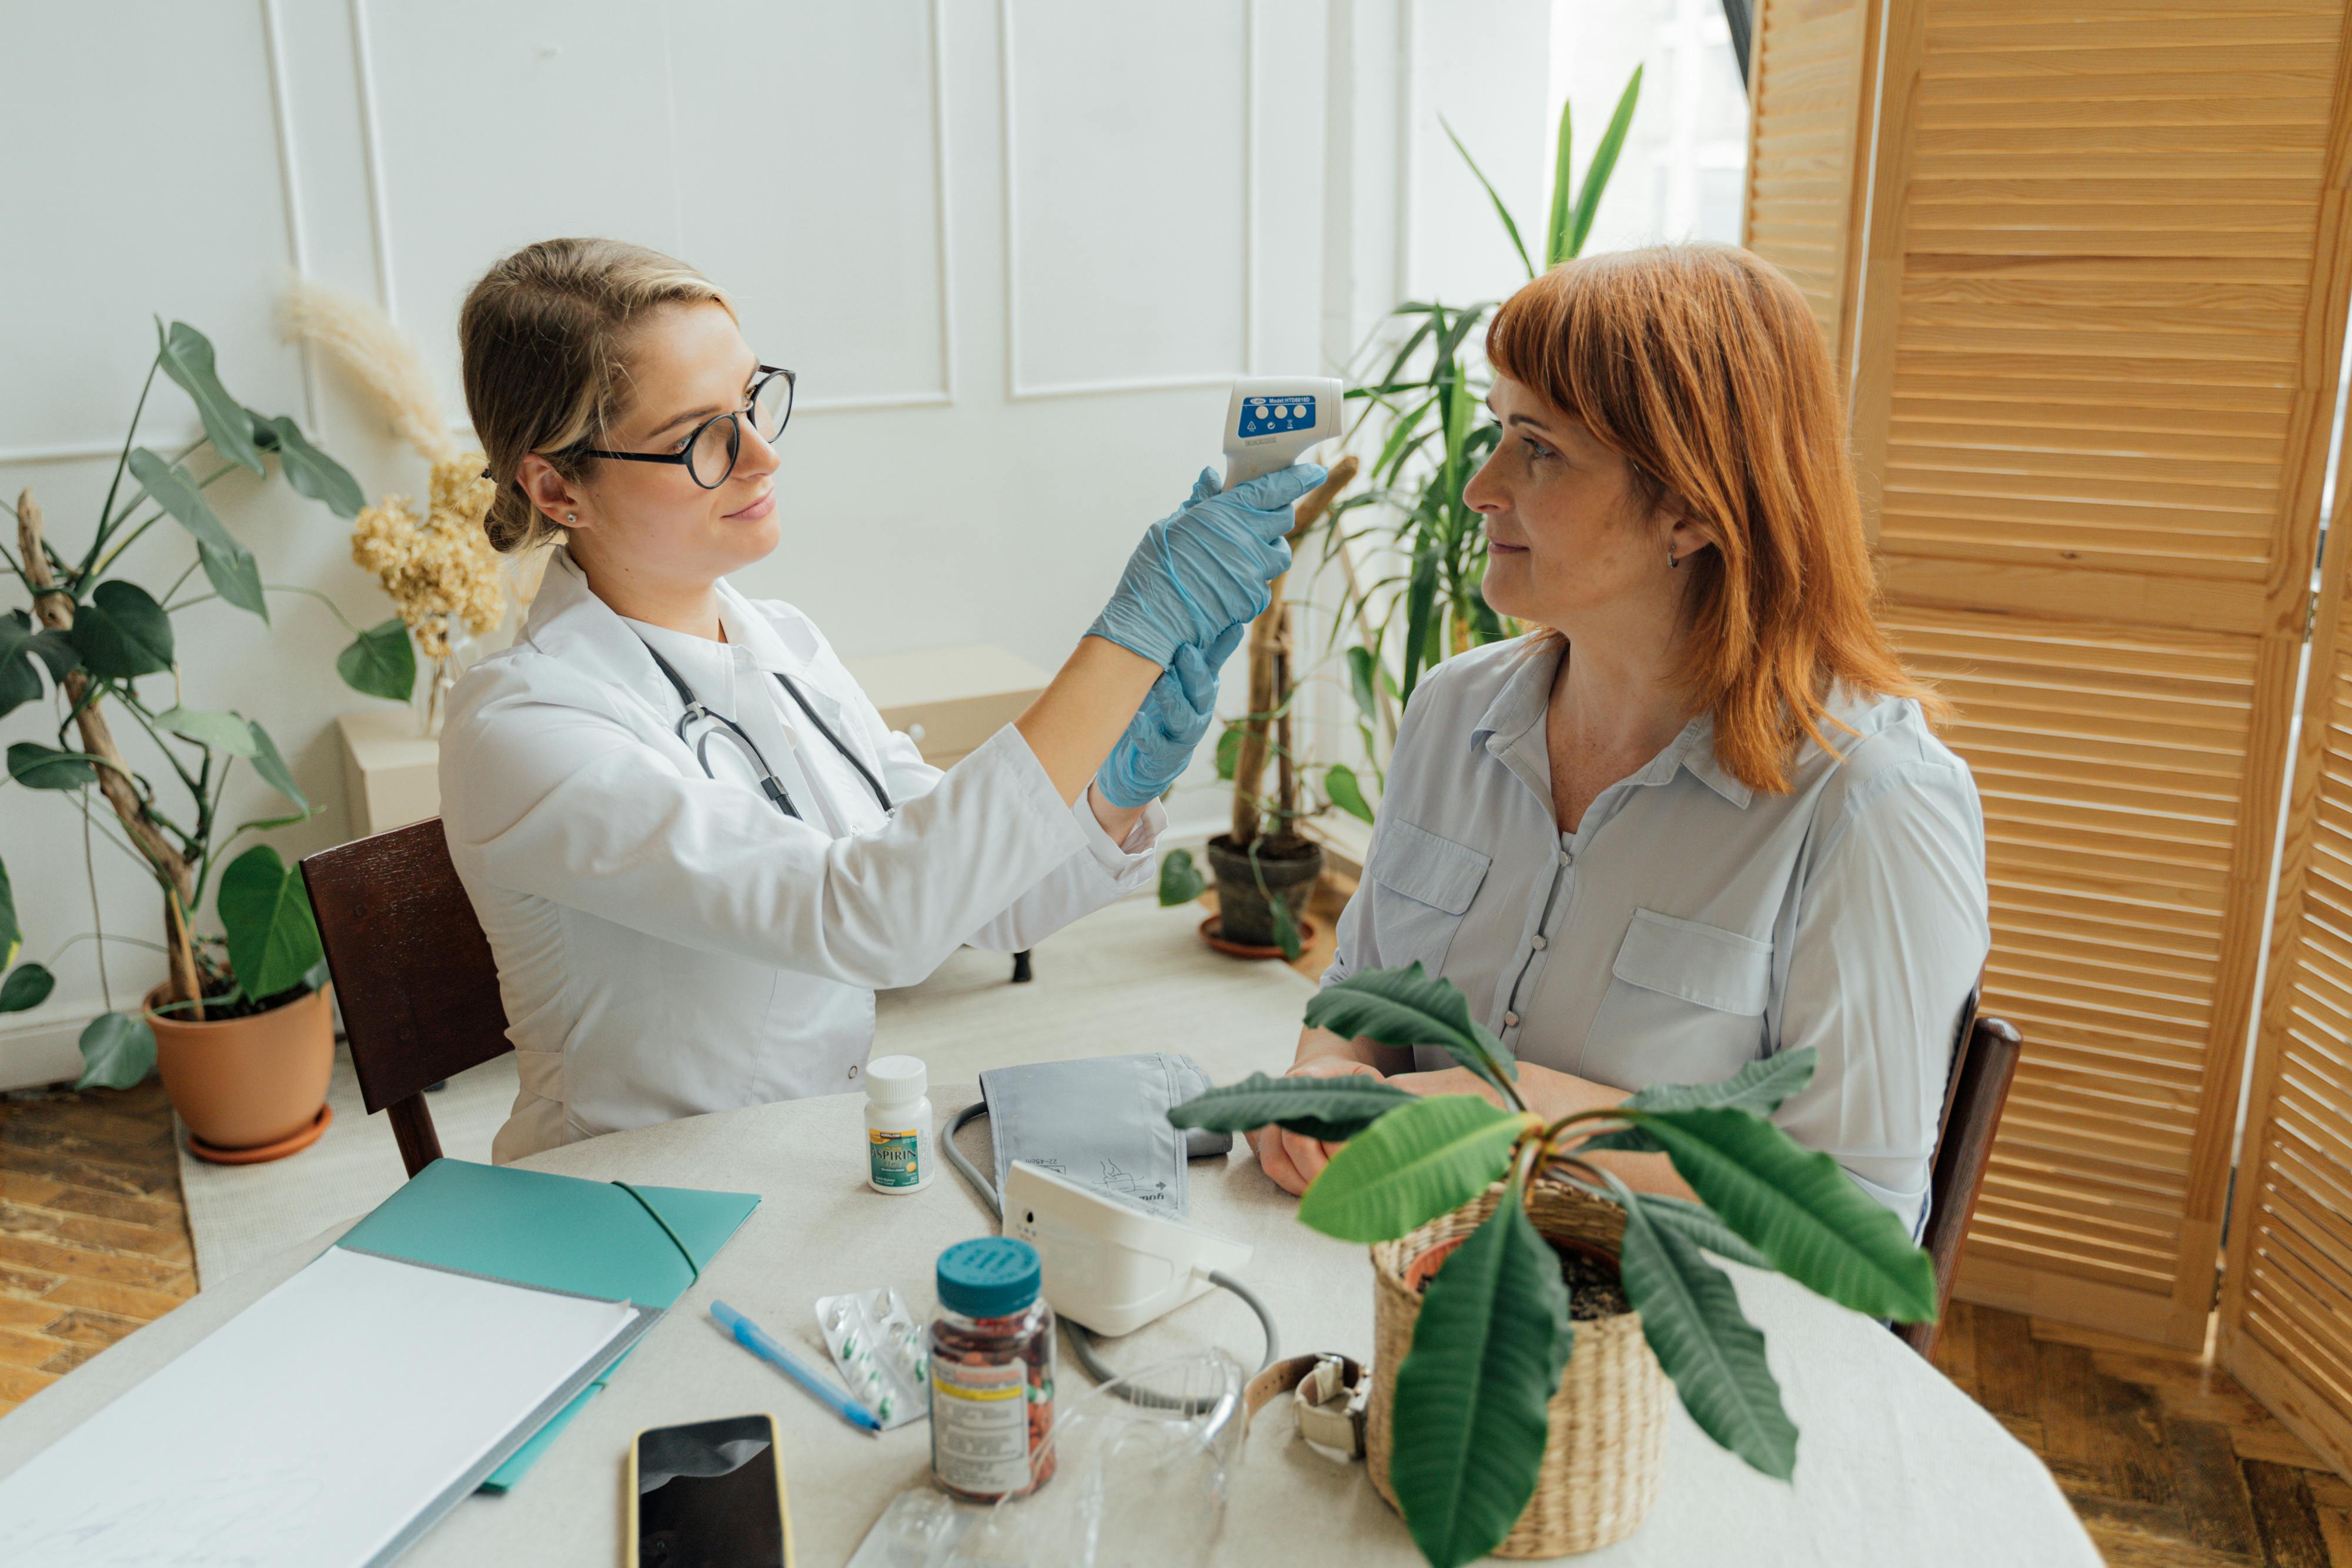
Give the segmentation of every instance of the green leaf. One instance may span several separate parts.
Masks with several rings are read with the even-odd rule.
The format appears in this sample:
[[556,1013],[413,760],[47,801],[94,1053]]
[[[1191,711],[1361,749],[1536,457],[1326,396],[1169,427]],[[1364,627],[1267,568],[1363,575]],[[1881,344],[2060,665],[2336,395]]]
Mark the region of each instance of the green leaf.
[[0,862],[0,969],[14,963],[21,946],[22,931],[13,896],[13,886],[4,862]]
[[255,771],[271,787],[307,814],[310,809],[310,803],[292,778],[290,771],[270,737],[258,722],[251,722],[248,726],[252,749],[249,753]]
[[1159,903],[1163,907],[1171,907],[1192,902],[1207,890],[1208,881],[1200,873],[1189,851],[1178,848],[1168,852],[1161,863],[1159,888]]
[[256,845],[232,862],[222,875],[216,906],[225,929],[232,971],[247,996],[259,1000],[299,986],[304,973],[323,955],[299,870],[286,866],[273,848]]
[[348,685],[364,694],[395,701],[407,701],[414,690],[416,670],[415,653],[405,625],[397,615],[363,632],[337,656],[336,668]]
[[1933,1320],[1937,1306],[1934,1266],[1892,1212],[1865,1196],[1827,1154],[1802,1149],[1776,1126],[1746,1111],[1721,1108],[1634,1113],[1699,1198],[1779,1270],[1824,1296],[1868,1315],[1915,1322]]
[[78,606],[69,638],[83,664],[93,674],[107,678],[128,678],[169,670],[174,660],[174,645],[171,624],[163,610],[144,589],[127,580],[110,580],[98,583],[89,602]]
[[1450,125],[1441,114],[1440,123],[1457,152],[1486,191],[1530,280],[1537,275],[1515,220],[1496,191]]
[[54,988],[54,975],[43,965],[29,963],[17,967],[0,985],[0,1014],[26,1010],[39,1004],[47,998]]
[[1752,1267],[1769,1269],[1769,1261],[1704,1207],[1680,1198],[1645,1194],[1642,1199],[1653,1222],[1660,1228],[1675,1230],[1685,1239],[1735,1262]]
[[1217,776],[1223,781],[1232,783],[1236,777],[1238,758],[1244,734],[1243,725],[1230,722],[1222,734],[1215,748],[1214,762]]
[[66,634],[52,629],[35,630],[26,611],[17,610],[0,617],[0,716],[40,697],[42,689],[35,661],[48,667],[53,681],[60,681],[79,664],[79,656]]
[[1786,1481],[1793,1472],[1799,1432],[1782,1406],[1780,1390],[1766,1360],[1764,1336],[1745,1318],[1731,1281],[1676,1230],[1653,1223],[1644,1199],[1620,1188],[1626,1218],[1620,1271],[1630,1302],[1640,1314],[1644,1335],[1692,1418],[1715,1440],[1762,1473]]
[[255,742],[249,724],[235,714],[194,710],[176,705],[155,716],[157,724],[164,729],[206,747],[248,758],[255,755]]
[[1507,1112],[1475,1095],[1440,1095],[1394,1109],[1348,1143],[1309,1186],[1298,1207],[1298,1218],[1312,1228],[1344,1240],[1370,1242],[1396,1239],[1475,1197],[1507,1171],[1511,1150],[1520,1133],[1538,1124],[1528,1114]]
[[[1303,940],[1296,919],[1286,898],[1267,893],[1266,899],[1275,942],[1286,962],[1297,963],[1303,951]],[[1253,846],[1253,862],[1255,865],[1255,846]]]
[[326,504],[335,515],[347,520],[354,518],[366,504],[364,493],[351,473],[310,444],[289,415],[268,419],[248,408],[258,445],[278,452],[286,480],[298,493]]
[[[1622,1103],[1632,1111],[1678,1110],[1717,1106],[1744,1110],[1766,1117],[1811,1082],[1816,1068],[1818,1051],[1809,1046],[1753,1061],[1730,1078],[1710,1085],[1654,1085],[1636,1092]],[[1595,1136],[1583,1145],[1584,1149],[1659,1153],[1661,1145],[1644,1131],[1633,1127]]]
[[1570,104],[1563,99],[1557,134],[1550,210],[1546,240],[1546,271],[1572,256],[1568,245],[1571,209],[1571,172],[1572,123]]
[[1528,1218],[1515,1178],[1493,1216],[1465,1239],[1430,1281],[1395,1386],[1390,1479],[1414,1541],[1433,1568],[1452,1568],[1483,1556],[1503,1541],[1534,1493],[1549,1434],[1548,1406],[1574,1346],[1567,1291],[1557,1255]]
[[1366,800],[1354,770],[1343,764],[1331,764],[1327,768],[1324,783],[1327,794],[1335,805],[1368,824],[1375,821],[1374,811]]
[[1408,703],[1417,684],[1423,661],[1433,664],[1438,660],[1427,657],[1438,645],[1434,616],[1438,553],[1434,540],[1424,540],[1416,551],[1406,600],[1404,664],[1401,695]]
[[1567,255],[1579,256],[1591,230],[1601,197],[1605,192],[1622,147],[1638,99],[1643,68],[1637,66],[1624,89],[1610,123],[1600,141],[1576,201]]
[[252,436],[252,423],[247,411],[223,388],[216,376],[213,346],[201,332],[183,322],[173,322],[167,333],[158,319],[160,361],[166,374],[185,391],[195,404],[211,444],[223,458],[262,476],[266,472]]
[[141,446],[130,453],[129,468],[152,498],[194,537],[202,567],[215,591],[228,602],[268,619],[256,559],[250,551],[231,535],[212,508],[193,476],[181,465],[172,465],[150,450]]
[[1175,1126],[1237,1134],[1271,1124],[1328,1142],[1343,1142],[1353,1137],[1390,1111],[1416,1102],[1418,1097],[1370,1073],[1276,1078],[1255,1072],[1239,1082],[1213,1088],[1169,1111],[1169,1121]]
[[156,1045],[152,1030],[143,1019],[119,1012],[99,1014],[81,1032],[78,1043],[86,1067],[75,1085],[78,1090],[97,1087],[129,1089],[143,1082],[155,1064]]
[[1417,960],[1405,968],[1361,970],[1320,989],[1309,1002],[1303,1019],[1308,1027],[1328,1029],[1347,1039],[1369,1038],[1391,1046],[1435,1045],[1499,1088],[1506,1079],[1517,1079],[1517,1069],[1508,1049],[1470,1018],[1465,997],[1448,980],[1428,976]]
[[12,743],[5,753],[8,776],[29,789],[72,789],[96,783],[95,770],[84,753],[59,750],[31,742]]
[[1347,649],[1350,692],[1360,714],[1368,722],[1376,721],[1378,715],[1376,688],[1376,657],[1370,648],[1357,643]]

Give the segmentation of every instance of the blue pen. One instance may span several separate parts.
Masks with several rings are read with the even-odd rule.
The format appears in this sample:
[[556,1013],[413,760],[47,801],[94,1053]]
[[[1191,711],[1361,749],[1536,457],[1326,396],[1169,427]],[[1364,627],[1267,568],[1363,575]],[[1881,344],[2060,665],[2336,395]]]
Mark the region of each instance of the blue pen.
[[722,1301],[712,1301],[710,1313],[745,1348],[773,1365],[805,1390],[860,1429],[878,1434],[882,1428],[875,1415],[829,1382],[823,1375],[796,1357],[749,1319]]

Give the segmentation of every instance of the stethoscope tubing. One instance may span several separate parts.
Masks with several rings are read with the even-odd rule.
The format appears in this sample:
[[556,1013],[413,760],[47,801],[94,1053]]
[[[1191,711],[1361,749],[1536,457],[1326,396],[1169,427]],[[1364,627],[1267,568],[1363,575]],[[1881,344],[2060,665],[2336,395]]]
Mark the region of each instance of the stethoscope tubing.
[[[707,777],[717,779],[706,754],[710,741],[723,734],[734,740],[757,768],[761,790],[785,816],[805,821],[752,738],[736,720],[709,708],[667,660],[646,642],[646,651],[686,706],[675,727],[679,742],[689,747]],[[809,720],[865,781],[886,814],[895,809],[878,777],[815,711],[795,681],[781,671],[771,672]],[[709,718],[719,727],[705,732],[698,743],[688,738],[688,729],[698,717]]]

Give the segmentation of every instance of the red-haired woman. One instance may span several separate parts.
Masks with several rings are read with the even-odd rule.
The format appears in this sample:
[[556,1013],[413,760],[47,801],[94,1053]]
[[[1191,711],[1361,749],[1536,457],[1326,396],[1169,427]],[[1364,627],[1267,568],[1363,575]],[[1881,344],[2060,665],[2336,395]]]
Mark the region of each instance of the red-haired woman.
[[[1717,1082],[1763,1055],[1812,1046],[1818,1071],[1775,1119],[1912,1226],[1922,1224],[1949,1047],[1989,946],[1982,814],[1968,768],[1932,732],[1936,699],[1905,672],[1873,613],[1873,581],[1832,371],[1806,304],[1786,277],[1745,251],[1693,246],[1608,255],[1567,264],[1522,289],[1499,310],[1487,336],[1500,439],[1465,496],[1486,519],[1488,602],[1538,630],[1443,663],[1418,688],[1403,719],[1362,886],[1342,917],[1329,982],[1363,968],[1421,964],[1463,988],[1475,1016],[1517,1052],[1523,1092],[1549,1114],[1612,1103],[1648,1083]],[[1311,1030],[1302,1038],[1294,1073],[1386,1072],[1420,1092],[1476,1092],[1476,1082],[1433,1050],[1411,1054]],[[1271,1128],[1252,1137],[1266,1173],[1296,1192],[1322,1167],[1328,1146]],[[1686,1192],[1661,1155],[1600,1155],[1633,1186]]]

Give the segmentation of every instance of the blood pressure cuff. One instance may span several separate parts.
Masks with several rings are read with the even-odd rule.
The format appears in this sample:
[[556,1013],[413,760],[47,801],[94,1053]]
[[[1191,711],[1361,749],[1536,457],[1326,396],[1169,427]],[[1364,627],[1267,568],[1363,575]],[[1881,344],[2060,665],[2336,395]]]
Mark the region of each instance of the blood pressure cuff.
[[1231,1134],[1186,1132],[1169,1124],[1168,1111],[1212,1087],[1211,1079],[1189,1056],[1158,1052],[1029,1064],[982,1072],[979,1082],[992,1130],[995,1189],[1002,1194],[1013,1161],[1024,1160],[1168,1218],[1181,1219],[1188,1210],[1187,1158],[1228,1152]]

